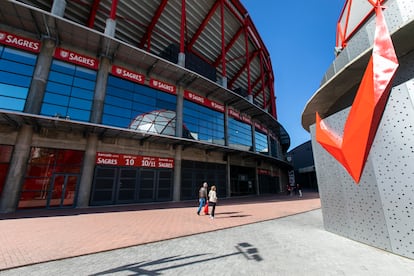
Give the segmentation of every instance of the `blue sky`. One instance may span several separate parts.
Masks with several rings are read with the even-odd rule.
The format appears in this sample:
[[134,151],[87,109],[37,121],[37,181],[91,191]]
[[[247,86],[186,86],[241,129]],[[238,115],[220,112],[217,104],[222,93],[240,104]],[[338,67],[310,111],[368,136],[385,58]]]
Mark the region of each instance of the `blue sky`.
[[294,0],[241,0],[253,21],[270,54],[275,78],[275,89],[278,120],[288,132],[291,140],[290,150],[311,139],[310,134],[301,127],[301,116],[307,102],[318,89],[323,76],[335,58],[334,53],[337,21],[346,0],[320,0],[316,1]]

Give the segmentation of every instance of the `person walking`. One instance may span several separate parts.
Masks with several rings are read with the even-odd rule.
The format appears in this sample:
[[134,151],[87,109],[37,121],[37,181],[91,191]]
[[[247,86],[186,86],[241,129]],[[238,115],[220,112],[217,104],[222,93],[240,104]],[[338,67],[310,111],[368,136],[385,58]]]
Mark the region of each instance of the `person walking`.
[[302,197],[302,189],[300,185],[300,184],[297,183],[296,185],[296,189],[299,197]]
[[199,206],[197,211],[197,215],[200,215],[200,213],[203,207],[205,206],[207,198],[208,185],[207,182],[204,182],[199,190]]
[[216,187],[217,186],[213,185],[210,190],[208,196],[209,205],[213,207],[212,208],[210,216],[211,219],[214,219],[215,213],[215,209],[217,202],[217,198]]

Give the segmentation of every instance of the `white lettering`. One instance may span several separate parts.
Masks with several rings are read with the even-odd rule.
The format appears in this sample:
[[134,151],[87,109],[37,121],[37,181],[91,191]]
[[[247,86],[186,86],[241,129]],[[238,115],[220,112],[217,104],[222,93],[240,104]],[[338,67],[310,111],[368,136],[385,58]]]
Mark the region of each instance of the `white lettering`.
[[98,158],[97,163],[98,164],[112,165],[116,165],[118,164],[117,159],[110,159],[102,158]]
[[95,60],[90,58],[87,58],[83,56],[78,55],[74,53],[70,53],[69,58],[69,60],[74,61],[94,67],[95,65]]
[[167,163],[159,162],[158,167],[161,168],[173,168],[173,167],[172,163]]
[[38,42],[29,41],[25,39],[21,38],[14,37],[13,35],[7,35],[6,39],[6,43],[8,43],[16,45],[23,47],[32,49],[37,51],[39,49],[40,43]]
[[143,82],[142,75],[136,74],[132,72],[126,71],[128,70],[123,70],[122,75],[123,76],[128,78],[133,79],[139,82]]
[[142,166],[145,167],[155,167],[156,164],[154,160],[142,160]]

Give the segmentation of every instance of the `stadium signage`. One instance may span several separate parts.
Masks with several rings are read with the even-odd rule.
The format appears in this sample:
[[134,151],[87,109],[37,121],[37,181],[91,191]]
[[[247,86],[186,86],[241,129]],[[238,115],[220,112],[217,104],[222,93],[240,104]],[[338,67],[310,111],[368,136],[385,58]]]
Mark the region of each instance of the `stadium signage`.
[[241,117],[240,112],[236,111],[236,110],[229,108],[228,111],[228,115],[238,120],[241,120]]
[[40,42],[38,41],[22,37],[6,32],[2,31],[0,31],[0,32],[0,43],[3,44],[21,49],[29,51],[36,53],[40,53]]
[[112,65],[112,74],[115,76],[132,81],[136,83],[143,84],[145,83],[145,75],[134,72],[129,70],[125,68],[114,65]]
[[256,122],[255,121],[254,125],[256,129],[266,134],[268,133],[268,130],[262,125]]
[[150,79],[150,87],[163,91],[168,93],[175,94],[176,94],[176,87],[173,85],[169,84],[165,82],[154,79]]
[[153,168],[166,168],[170,169],[174,168],[174,159],[168,158],[157,157],[147,156],[142,156],[126,154],[119,154],[103,152],[97,152],[96,157],[96,165],[122,166],[138,167]]
[[186,90],[185,92],[184,90],[184,98],[194,102],[197,103],[198,103],[207,107],[215,110],[220,112],[224,112],[224,105],[218,103],[210,100],[204,97],[194,93]]
[[54,57],[58,59],[86,67],[97,70],[98,68],[98,63],[99,65],[98,59],[97,59],[83,55],[61,48],[56,48],[55,52]]
[[240,113],[240,112],[235,110],[231,108],[229,108],[228,112],[229,116],[243,122],[248,124],[252,124],[251,118],[248,115]]

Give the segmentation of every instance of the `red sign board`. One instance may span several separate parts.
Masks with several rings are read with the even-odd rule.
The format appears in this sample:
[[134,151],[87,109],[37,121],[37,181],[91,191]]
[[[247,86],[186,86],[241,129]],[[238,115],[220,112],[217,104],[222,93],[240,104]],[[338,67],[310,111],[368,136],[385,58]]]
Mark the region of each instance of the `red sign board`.
[[218,103],[210,100],[202,96],[196,94],[192,92],[186,90],[185,92],[184,90],[184,98],[185,98],[196,103],[198,103],[205,106],[220,112],[224,112],[224,105]]
[[98,68],[99,63],[98,59],[97,59],[83,55],[61,48],[56,48],[55,50],[54,57],[58,59],[86,67],[97,70]]
[[132,81],[136,83],[143,84],[145,83],[145,75],[134,72],[129,70],[125,68],[114,65],[112,65],[112,74],[115,76]]
[[123,166],[139,167],[152,168],[166,168],[170,169],[174,168],[174,159],[168,158],[157,157],[120,154],[101,152],[97,152],[96,157],[96,165]]
[[231,108],[229,108],[228,111],[229,116],[230,116],[236,119],[241,120],[240,112],[237,111]]
[[0,30],[0,43],[3,44],[11,46],[36,53],[40,53],[40,42],[38,41],[22,37],[6,32]]
[[154,79],[150,79],[150,87],[152,87],[159,90],[169,93],[174,94],[176,94],[176,87],[173,85],[169,84],[165,82]]

